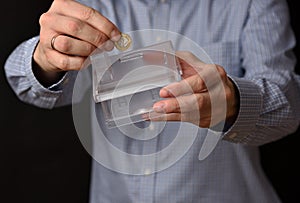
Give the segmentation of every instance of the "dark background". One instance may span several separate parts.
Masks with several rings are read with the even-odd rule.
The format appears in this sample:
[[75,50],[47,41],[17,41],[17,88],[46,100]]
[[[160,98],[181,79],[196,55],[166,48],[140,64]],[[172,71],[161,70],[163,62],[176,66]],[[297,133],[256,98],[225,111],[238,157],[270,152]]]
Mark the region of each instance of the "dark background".
[[[90,169],[90,157],[82,146],[77,136],[73,125],[71,107],[63,107],[52,110],[40,109],[23,103],[18,100],[10,88],[6,80],[3,69],[5,61],[8,56],[18,44],[38,34],[39,30],[38,20],[40,15],[48,9],[52,1],[48,0],[37,1],[31,0],[23,1],[11,0],[6,2],[1,7],[0,19],[2,19],[0,37],[1,44],[0,49],[0,67],[0,149],[0,202],[23,202],[42,203],[53,202],[58,203],[62,202],[83,203],[88,201]],[[261,148],[262,163],[267,175],[284,203],[300,202],[298,191],[300,180],[299,154],[300,129],[297,132],[276,142],[265,145]],[[300,41],[300,31],[296,21],[299,17],[296,1],[289,0],[291,15],[291,20],[296,36]],[[299,46],[295,47],[295,52],[300,58]],[[296,72],[300,72],[299,65]]]

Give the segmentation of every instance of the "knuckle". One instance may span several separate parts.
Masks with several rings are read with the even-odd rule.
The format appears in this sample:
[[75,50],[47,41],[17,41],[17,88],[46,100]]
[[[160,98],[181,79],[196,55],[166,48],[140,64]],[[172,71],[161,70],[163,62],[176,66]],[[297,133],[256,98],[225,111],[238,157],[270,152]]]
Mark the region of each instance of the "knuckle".
[[186,51],[187,56],[190,57],[194,57],[194,54],[192,52],[188,51]]
[[222,66],[218,65],[216,65],[218,71],[222,79],[223,79],[227,77],[227,74],[225,70]]
[[63,37],[58,41],[58,42],[56,46],[56,50],[57,49],[62,52],[66,52],[70,51],[71,47],[71,43],[70,42],[67,38]]
[[106,40],[106,38],[104,34],[100,33],[96,35],[95,36],[94,41],[95,45],[99,45],[103,44]]
[[70,33],[74,34],[79,33],[82,29],[82,24],[78,21],[73,20],[73,21],[68,22],[67,27],[70,32]]
[[179,57],[186,61],[192,57],[194,55],[189,51],[184,51],[180,52],[180,53]]
[[196,86],[192,89],[196,90],[193,92],[197,92],[202,90],[206,85],[204,81],[201,77],[202,76],[197,75],[197,77],[195,77],[195,82],[194,86]]
[[184,105],[184,101],[181,101],[183,100],[179,98],[181,97],[177,98],[176,98],[172,104],[173,105],[171,105],[173,109],[172,110],[176,112],[180,112],[181,111],[181,107],[185,106]]
[[103,30],[104,29],[108,32],[106,33],[111,33],[113,31],[114,27],[114,26],[108,19],[104,18],[102,21]]
[[181,52],[183,56],[189,57],[193,55],[192,54],[190,51],[183,51]]
[[88,54],[88,55],[92,53],[95,49],[95,47],[89,44],[86,46],[86,51]]
[[39,20],[39,24],[42,25],[40,26],[47,25],[51,19],[52,15],[50,13],[46,12],[47,13],[43,13],[40,17]]
[[198,78],[197,76],[197,83],[200,88],[204,87],[205,85],[205,83],[203,79],[199,76]]
[[228,99],[232,99],[234,97],[235,93],[236,92],[233,92],[230,88],[226,88],[225,91],[225,98]]
[[70,68],[69,65],[69,59],[66,55],[65,57],[60,57],[62,58],[58,59],[57,65],[59,69],[60,68],[62,70],[68,70]]
[[89,21],[95,14],[96,11],[92,8],[88,7],[86,7],[82,10],[81,15],[81,19],[85,21]]
[[203,64],[203,69],[216,69],[216,65],[214,64]]

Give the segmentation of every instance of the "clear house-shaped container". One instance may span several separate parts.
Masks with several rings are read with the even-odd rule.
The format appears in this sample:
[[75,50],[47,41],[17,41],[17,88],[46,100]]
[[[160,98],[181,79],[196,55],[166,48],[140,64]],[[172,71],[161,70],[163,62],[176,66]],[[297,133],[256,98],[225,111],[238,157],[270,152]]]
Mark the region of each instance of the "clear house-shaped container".
[[158,96],[161,88],[171,83],[181,80],[181,69],[174,52],[171,41],[166,41],[139,49],[121,53],[116,55],[111,55],[107,52],[98,53],[91,56],[92,69],[93,73],[93,96],[96,103],[100,104],[103,112],[106,124],[110,128],[135,123],[144,120],[142,115],[153,111],[152,107],[154,103],[162,99]]

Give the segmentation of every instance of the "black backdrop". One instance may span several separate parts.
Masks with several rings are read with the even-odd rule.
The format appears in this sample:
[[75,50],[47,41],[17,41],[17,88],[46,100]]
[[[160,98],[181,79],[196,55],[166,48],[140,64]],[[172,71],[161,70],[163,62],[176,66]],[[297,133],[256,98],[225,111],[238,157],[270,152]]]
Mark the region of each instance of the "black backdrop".
[[[0,73],[0,177],[0,202],[40,202],[44,203],[51,202],[62,202],[83,203],[88,201],[90,169],[90,157],[82,146],[76,134],[72,121],[71,106],[51,110],[40,109],[20,102],[11,90],[5,78],[3,68],[5,60],[14,48],[21,42],[38,34],[39,30],[38,20],[40,15],[48,9],[52,1],[48,0],[38,1],[31,0],[23,1],[11,0],[6,2],[1,7],[0,19],[2,19],[0,55],[1,66]],[[279,141],[265,145],[261,147],[261,154],[263,166],[271,182],[284,202],[300,202],[297,185],[300,181],[300,169],[298,165],[300,150],[299,143],[300,129],[297,132]],[[296,20],[299,15],[297,10],[296,1],[289,0],[292,24],[297,37],[300,41],[299,25],[296,25]],[[299,45],[294,52],[300,57]],[[299,73],[300,68],[296,67]]]

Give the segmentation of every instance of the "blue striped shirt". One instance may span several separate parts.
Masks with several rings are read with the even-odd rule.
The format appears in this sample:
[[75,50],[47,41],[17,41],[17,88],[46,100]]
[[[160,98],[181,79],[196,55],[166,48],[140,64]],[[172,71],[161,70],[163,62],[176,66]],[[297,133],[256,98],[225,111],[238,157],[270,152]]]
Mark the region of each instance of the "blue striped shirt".
[[[179,33],[193,40],[205,50],[215,63],[224,67],[238,89],[240,97],[240,108],[237,120],[225,134],[223,138],[209,157],[202,161],[198,160],[199,149],[203,142],[202,129],[189,151],[178,161],[170,167],[154,174],[137,176],[121,174],[110,170],[95,161],[93,163],[90,199],[91,203],[106,202],[202,202],[242,203],[250,202],[274,203],[280,201],[264,174],[260,165],[259,154],[257,146],[282,138],[298,128],[300,111],[299,106],[299,81],[293,73],[296,60],[292,52],[295,41],[289,22],[288,9],[285,1],[281,0],[181,0],[83,0],[79,2],[95,8],[112,21],[124,32],[143,29],[162,29]],[[5,68],[8,80],[14,90],[21,100],[45,108],[51,108],[62,105],[70,104],[72,95],[72,82],[76,74],[70,71],[62,81],[50,88],[42,87],[33,74],[31,68],[32,54],[38,41],[38,36],[20,44],[8,59]],[[178,127],[176,123],[170,123],[163,132],[163,136],[151,140],[152,144],[167,144]],[[120,132],[111,131],[115,136],[112,141],[137,151],[141,148],[140,142],[130,139],[122,139]]]

